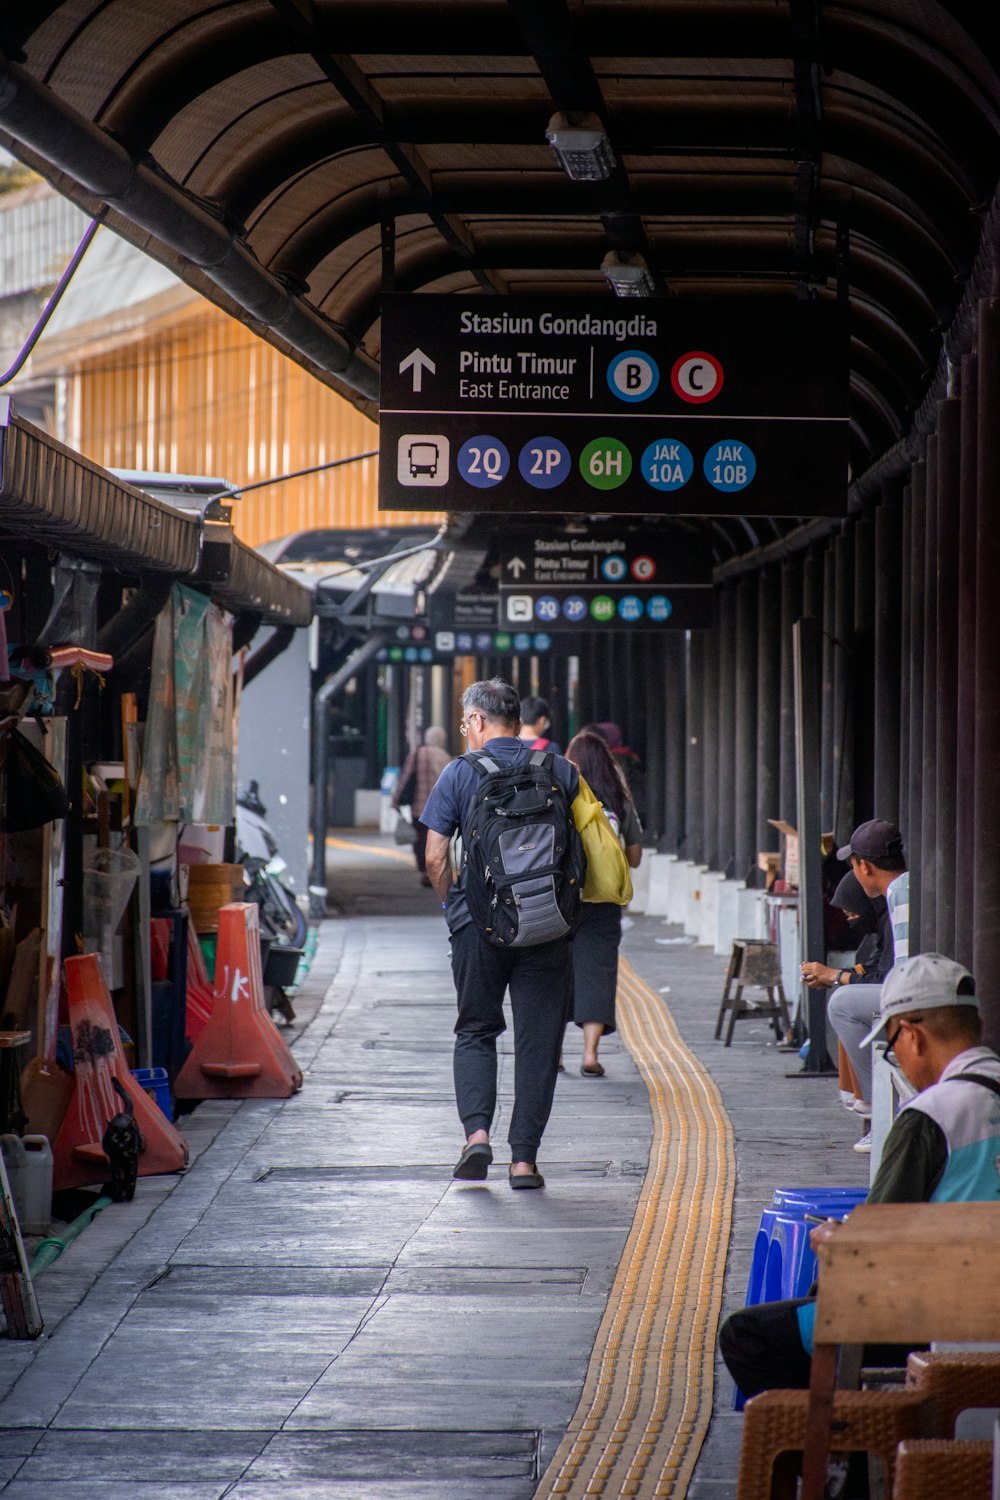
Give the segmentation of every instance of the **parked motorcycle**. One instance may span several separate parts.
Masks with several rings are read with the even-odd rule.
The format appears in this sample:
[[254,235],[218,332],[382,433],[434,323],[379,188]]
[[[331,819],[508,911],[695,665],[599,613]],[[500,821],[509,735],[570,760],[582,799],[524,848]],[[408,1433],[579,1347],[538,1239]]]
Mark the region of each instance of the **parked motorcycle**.
[[280,854],[277,841],[266,820],[266,809],[260,797],[258,782],[252,779],[247,789],[238,795],[236,818],[236,859],[243,866],[248,898],[258,905],[262,945],[267,945],[264,966],[265,993],[270,1009],[279,1011],[289,1022],[294,1018],[294,1011],[284,989],[291,984],[308,930],[307,918],[281,878],[288,866]]

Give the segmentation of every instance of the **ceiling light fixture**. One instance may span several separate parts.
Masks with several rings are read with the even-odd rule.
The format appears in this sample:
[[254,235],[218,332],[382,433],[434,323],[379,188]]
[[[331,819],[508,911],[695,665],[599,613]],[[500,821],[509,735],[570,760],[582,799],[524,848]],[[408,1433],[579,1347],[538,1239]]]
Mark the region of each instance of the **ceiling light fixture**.
[[546,137],[554,152],[559,163],[571,180],[588,182],[604,180],[610,177],[616,166],[616,159],[605,129],[599,117],[591,112],[586,114],[558,112],[550,119],[546,132]]
[[617,297],[650,297],[655,289],[653,279],[644,257],[637,253],[610,251],[603,259],[601,269]]

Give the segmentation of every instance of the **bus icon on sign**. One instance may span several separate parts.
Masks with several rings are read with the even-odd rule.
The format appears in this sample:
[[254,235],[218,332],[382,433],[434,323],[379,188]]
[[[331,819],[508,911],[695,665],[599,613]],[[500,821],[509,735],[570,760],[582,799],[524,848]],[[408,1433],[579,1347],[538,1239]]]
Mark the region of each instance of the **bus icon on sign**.
[[449,480],[450,441],[444,434],[422,433],[409,433],[399,438],[397,448],[397,482],[406,487],[443,487]]

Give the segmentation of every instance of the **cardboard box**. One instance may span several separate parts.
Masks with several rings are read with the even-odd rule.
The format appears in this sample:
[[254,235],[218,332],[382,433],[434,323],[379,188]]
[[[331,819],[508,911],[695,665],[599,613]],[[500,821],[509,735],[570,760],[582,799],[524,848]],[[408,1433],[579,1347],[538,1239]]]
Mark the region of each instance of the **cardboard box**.
[[[798,889],[800,882],[800,867],[798,837],[797,830],[781,819],[767,819],[769,825],[774,827],[783,837],[783,879],[787,887]],[[831,831],[821,834],[821,852],[825,859],[836,847],[836,837]],[[765,859],[774,857],[759,853],[758,862],[760,869],[766,869]]]
[[786,886],[798,889],[800,868],[797,830],[781,819],[768,819],[768,823],[782,835],[783,843],[782,848],[783,852],[782,869]]

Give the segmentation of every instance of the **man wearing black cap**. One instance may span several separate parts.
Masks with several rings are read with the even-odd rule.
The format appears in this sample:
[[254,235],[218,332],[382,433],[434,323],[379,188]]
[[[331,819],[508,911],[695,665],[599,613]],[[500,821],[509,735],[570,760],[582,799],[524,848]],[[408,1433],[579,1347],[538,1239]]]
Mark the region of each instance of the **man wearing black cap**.
[[[872,898],[884,896],[888,910],[892,947],[890,962],[897,963],[909,954],[909,877],[904,859],[902,834],[896,826],[886,820],[874,819],[861,824],[853,832],[849,843],[836,851],[839,860],[849,862],[865,894]],[[862,1043],[879,1011],[879,986],[854,983],[833,990],[828,1008],[829,1021],[847,1053],[862,1091],[863,1101],[870,1104],[872,1092],[872,1067],[870,1051]],[[854,1148],[862,1152],[870,1151],[870,1135],[862,1138]]]

